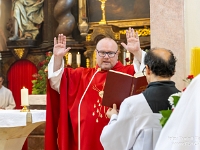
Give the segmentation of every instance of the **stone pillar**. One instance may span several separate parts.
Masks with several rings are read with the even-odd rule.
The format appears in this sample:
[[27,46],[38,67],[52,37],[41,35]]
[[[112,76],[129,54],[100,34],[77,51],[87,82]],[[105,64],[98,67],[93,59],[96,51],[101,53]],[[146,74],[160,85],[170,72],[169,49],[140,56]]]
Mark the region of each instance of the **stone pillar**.
[[200,4],[199,0],[188,1],[190,0],[178,0],[156,1],[150,0],[150,15],[151,37],[151,47],[161,47],[166,48],[172,50],[175,55],[177,59],[176,72],[172,79],[172,80],[176,82],[176,86],[181,90],[185,87],[185,83],[183,81],[187,76],[190,72],[189,69],[190,55],[190,51],[192,47],[196,46],[200,46],[199,40],[200,34],[200,17],[199,19],[200,13],[198,7]]
[[190,59],[191,53],[191,49],[194,47],[200,47],[200,39],[199,41],[200,35],[200,10],[199,12],[200,1],[198,0],[194,0],[192,1],[188,0],[183,1],[185,2],[184,6],[185,8],[184,12],[185,16],[184,15],[185,23],[185,43],[186,61],[186,67],[187,73],[190,73],[190,65],[191,57]]

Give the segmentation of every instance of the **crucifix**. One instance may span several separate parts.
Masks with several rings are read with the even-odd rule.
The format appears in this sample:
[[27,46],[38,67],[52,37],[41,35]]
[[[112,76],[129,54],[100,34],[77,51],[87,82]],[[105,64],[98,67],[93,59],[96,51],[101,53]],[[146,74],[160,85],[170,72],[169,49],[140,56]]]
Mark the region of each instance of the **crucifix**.
[[102,25],[103,25],[107,24],[106,20],[105,17],[106,19],[105,14],[105,2],[108,0],[99,0],[101,3],[102,16],[102,20],[98,23]]

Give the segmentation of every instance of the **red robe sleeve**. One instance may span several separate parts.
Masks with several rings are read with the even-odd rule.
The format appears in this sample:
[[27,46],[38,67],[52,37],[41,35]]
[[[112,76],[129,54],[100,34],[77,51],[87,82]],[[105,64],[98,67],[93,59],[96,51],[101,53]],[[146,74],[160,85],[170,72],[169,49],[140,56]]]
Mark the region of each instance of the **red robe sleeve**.
[[46,117],[46,121],[45,140],[45,150],[59,150],[57,149],[64,150],[68,150],[69,140],[68,134],[70,130],[69,131],[70,126],[70,122],[68,110],[67,99],[66,101],[67,95],[67,79],[64,71],[64,73],[61,80],[60,90],[60,94],[56,91],[51,88],[49,82],[48,83],[47,94],[47,98]]
[[50,87],[49,81],[48,80],[47,89],[47,97],[46,114],[46,120],[45,137],[45,150],[58,150],[57,141],[58,136],[57,134],[57,130],[59,118],[60,109],[59,105],[60,107],[59,93],[54,90]]

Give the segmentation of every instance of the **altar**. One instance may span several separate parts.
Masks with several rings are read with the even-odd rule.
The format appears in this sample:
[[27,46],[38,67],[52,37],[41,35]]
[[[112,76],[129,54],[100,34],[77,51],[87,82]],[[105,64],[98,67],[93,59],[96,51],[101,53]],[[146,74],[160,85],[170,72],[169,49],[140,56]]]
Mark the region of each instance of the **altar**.
[[20,110],[0,110],[0,150],[21,150],[24,143],[29,134],[37,127],[42,124],[45,123],[46,117],[46,110],[30,110],[30,112],[20,112]]

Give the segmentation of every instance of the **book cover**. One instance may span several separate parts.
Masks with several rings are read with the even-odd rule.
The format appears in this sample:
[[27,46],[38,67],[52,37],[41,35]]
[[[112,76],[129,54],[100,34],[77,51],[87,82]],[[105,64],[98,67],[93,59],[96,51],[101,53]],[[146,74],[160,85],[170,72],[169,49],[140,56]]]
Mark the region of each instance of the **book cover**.
[[112,107],[114,103],[116,104],[118,109],[122,101],[126,98],[132,95],[140,94],[141,92],[145,90],[148,84],[146,78],[141,72],[136,74],[133,76],[132,76],[128,74],[116,71],[110,70],[109,70],[107,75],[105,84],[103,97],[102,100],[102,105],[105,106]]

